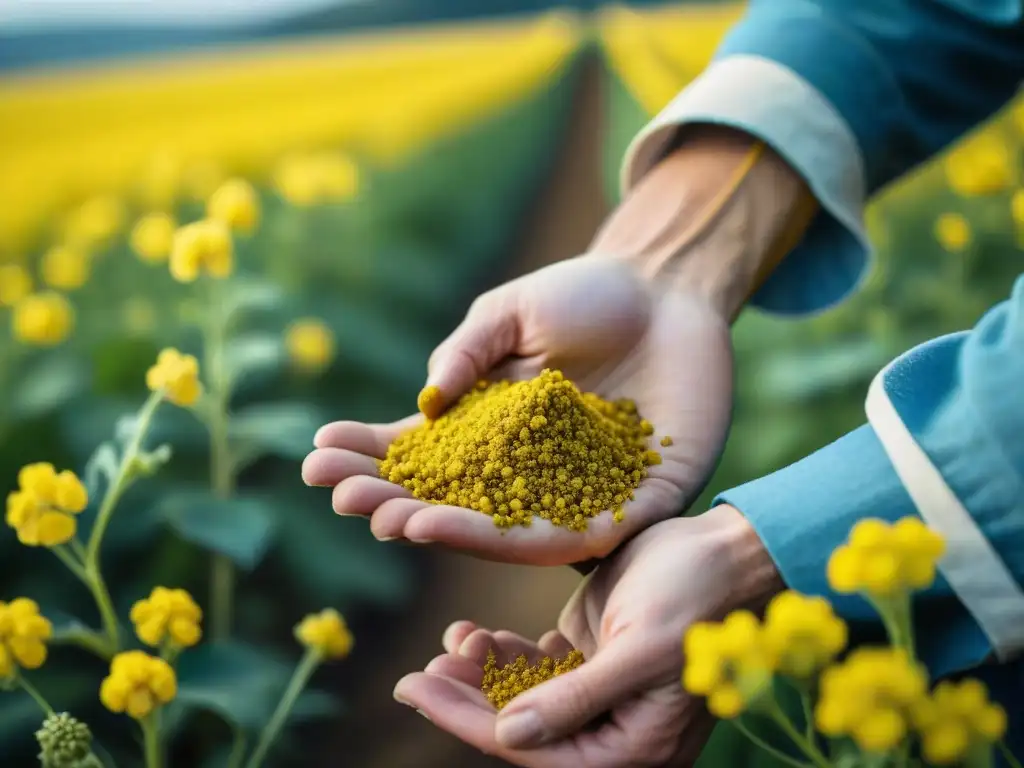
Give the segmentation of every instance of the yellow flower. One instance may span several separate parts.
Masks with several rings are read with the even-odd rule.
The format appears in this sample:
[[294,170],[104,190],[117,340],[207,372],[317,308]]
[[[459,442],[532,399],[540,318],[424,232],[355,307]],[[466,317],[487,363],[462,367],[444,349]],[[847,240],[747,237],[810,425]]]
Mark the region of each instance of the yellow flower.
[[201,395],[202,387],[198,377],[199,373],[198,361],[194,356],[183,354],[174,348],[166,348],[159,353],[156,363],[148,369],[146,376],[147,387],[152,391],[164,390],[166,398],[171,402],[182,407],[187,407],[196,403]]
[[170,259],[170,269],[172,277],[179,282],[193,282],[204,272],[215,278],[224,278],[231,274],[233,267],[233,246],[230,231],[222,222],[206,219],[180,227],[175,234]]
[[159,647],[166,639],[179,647],[190,647],[198,643],[201,637],[200,623],[202,619],[202,612],[189,593],[182,589],[169,589],[158,585],[148,598],[137,601],[131,609],[130,618],[135,626],[136,633],[142,642],[153,647]]
[[73,328],[74,322],[74,313],[70,304],[64,296],[54,292],[41,292],[26,296],[15,305],[13,310],[12,329],[15,338],[23,343],[41,346],[53,346],[65,340]]
[[130,236],[130,243],[133,250],[142,260],[148,263],[157,264],[166,261],[170,254],[174,238],[176,227],[175,219],[167,213],[155,212],[142,217],[135,223]]
[[142,204],[152,209],[163,210],[171,208],[179,196],[182,180],[182,160],[171,150],[163,150],[154,154],[140,176],[140,186],[139,190]]
[[994,744],[1004,736],[1007,724],[1006,714],[1002,707],[990,701],[984,684],[974,679],[965,679],[959,683],[941,682],[936,686],[931,695],[918,702],[910,712],[915,730],[920,734],[924,756],[930,764],[943,765],[960,763],[973,746]]
[[700,622],[690,626],[684,639],[683,649],[685,664],[682,683],[685,689],[694,694],[707,697],[708,708],[716,717],[728,719],[737,717],[769,688],[776,661],[766,643],[763,630],[756,617],[748,611],[735,611],[721,623]]
[[192,199],[200,202],[208,200],[225,179],[225,172],[215,163],[208,160],[199,160],[191,163],[186,167],[183,179],[186,194]]
[[109,675],[101,682],[100,699],[105,707],[114,713],[126,713],[136,719],[143,719],[154,710],[172,701],[177,694],[177,680],[173,669],[167,662],[138,650],[118,653],[112,660]]
[[0,601],[0,679],[9,678],[16,672],[17,668],[34,669],[39,668],[45,662],[47,655],[46,641],[52,636],[52,623],[40,614],[38,604],[27,598],[18,598],[8,603]]
[[18,478],[19,489],[7,495],[6,523],[17,532],[19,541],[24,545],[51,547],[65,543],[75,536],[77,525],[76,516],[88,506],[88,492],[76,474],[67,469],[57,474],[53,464],[42,462],[26,465],[20,470]]
[[351,158],[344,154],[327,152],[316,154],[294,156],[283,161],[275,174],[275,185],[278,192],[287,202],[297,206],[308,206],[329,201],[344,201],[356,196],[360,183],[359,168]]
[[766,610],[763,628],[764,641],[773,657],[777,660],[777,671],[798,678],[807,678],[831,662],[845,648],[847,640],[847,628],[844,622],[835,615],[830,604],[822,597],[809,597],[793,591],[785,591],[775,597]]
[[1011,199],[1011,213],[1015,223],[1020,227],[1024,227],[1024,188],[1015,191]]
[[957,252],[964,250],[970,243],[972,238],[971,226],[965,217],[957,213],[943,213],[936,219],[934,231],[936,239],[946,251]]
[[258,223],[260,212],[259,200],[253,187],[245,180],[236,178],[224,182],[210,197],[207,204],[207,214],[210,219],[219,221],[231,229],[247,233],[251,232]]
[[902,591],[922,589],[931,584],[935,577],[936,563],[943,553],[944,545],[942,538],[928,528],[918,517],[906,517],[891,525],[881,520],[873,519],[862,520],[852,529],[848,543],[835,550],[828,563],[827,574],[830,586],[836,591],[842,593],[862,592],[886,598]]
[[19,264],[5,264],[0,266],[0,306],[13,306],[32,292],[32,279],[27,270]]
[[319,613],[306,616],[295,628],[295,636],[302,645],[318,653],[321,657],[339,659],[349,655],[353,645],[353,637],[343,617],[334,609],[325,609]]
[[1011,184],[1013,161],[1009,148],[999,135],[991,131],[983,131],[969,138],[947,155],[944,166],[948,183],[955,192],[966,197],[993,194],[1004,190]]
[[104,246],[123,227],[126,214],[123,203],[118,198],[101,196],[88,200],[69,215],[65,227],[65,242],[71,247],[87,252],[97,247]]
[[55,246],[44,254],[41,264],[41,271],[44,282],[54,288],[65,290],[73,290],[81,287],[88,279],[91,266],[88,255],[67,246]]
[[912,661],[904,649],[888,647],[884,648],[860,648],[852,652],[843,663],[827,668],[820,678],[820,693],[814,720],[822,733],[830,737],[850,736],[863,751],[878,753],[890,750],[903,741],[907,734],[911,710],[925,698],[927,689],[927,674],[922,665]]
[[334,339],[331,330],[321,321],[314,318],[305,318],[292,323],[286,331],[285,344],[290,359],[300,368],[306,370],[319,370],[326,366],[334,355]]

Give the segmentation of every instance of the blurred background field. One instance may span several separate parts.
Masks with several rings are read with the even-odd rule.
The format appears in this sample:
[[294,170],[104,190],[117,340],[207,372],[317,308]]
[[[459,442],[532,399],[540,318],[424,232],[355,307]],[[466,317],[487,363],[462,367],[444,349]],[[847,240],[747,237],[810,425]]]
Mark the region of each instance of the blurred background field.
[[[175,449],[169,472],[133,491],[116,518],[104,567],[120,613],[157,584],[188,587],[202,604],[209,589],[201,548],[230,549],[240,569],[236,634],[275,658],[295,656],[290,629],[302,614],[330,604],[348,616],[357,640],[352,658],[319,674],[313,685],[337,696],[301,710],[271,765],[493,766],[390,700],[392,683],[436,654],[446,623],[463,617],[536,635],[551,627],[577,578],[570,569],[528,570],[376,543],[363,521],[332,516],[327,492],[303,488],[298,469],[318,425],[330,419],[392,420],[412,410],[428,356],[479,292],[519,272],[581,252],[617,195],[618,165],[630,137],[707,64],[719,39],[742,12],[742,4],[550,4],[541,0],[325,3],[282,2],[227,15],[176,13],[119,18],[114,4],[42,3],[23,1],[0,12],[0,478],[13,490],[18,467],[35,460],[82,470],[94,451],[145,398],[144,373],[165,345],[201,353],[191,322],[199,310],[192,290],[173,281],[160,258],[142,258],[130,234],[140,217],[164,211],[184,223],[201,217],[205,199],[224,178],[241,175],[259,188],[263,217],[256,232],[238,243],[238,294],[256,307],[229,350],[242,378],[231,401],[237,430],[252,446],[239,478],[240,493],[257,507],[229,537],[196,528],[184,508],[207,483],[208,438],[182,411],[161,410],[155,436]],[[738,323],[739,401],[732,438],[707,494],[779,468],[860,424],[866,383],[890,357],[926,338],[970,326],[1008,291],[1024,260],[1024,101],[1019,101],[948,153],[888,190],[868,211],[878,260],[856,298],[810,321],[791,322],[748,313]],[[76,614],[92,624],[79,586],[46,551],[21,547],[7,527],[0,531],[0,599],[31,595],[50,616]],[[34,679],[54,702],[88,720],[107,744],[132,746],[133,735],[120,720],[104,716],[95,694],[103,672],[72,649],[59,649]],[[66,295],[74,309],[74,329],[53,345],[20,341],[12,318],[28,293],[47,290]],[[38,711],[26,696],[0,693],[0,765],[32,765]],[[722,728],[704,765],[745,765],[752,753]],[[199,715],[201,738],[215,744],[227,737],[215,718]],[[191,743],[178,742],[171,765],[193,765]],[[219,712],[240,704],[228,697],[195,707]]]

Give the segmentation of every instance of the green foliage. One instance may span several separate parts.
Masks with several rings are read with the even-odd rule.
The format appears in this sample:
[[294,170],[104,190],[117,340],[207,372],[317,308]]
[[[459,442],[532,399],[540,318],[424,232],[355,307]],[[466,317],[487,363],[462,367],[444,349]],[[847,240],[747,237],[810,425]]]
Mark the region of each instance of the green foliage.
[[[267,186],[260,190],[263,220],[255,237],[238,241],[237,270],[216,302],[226,333],[222,357],[230,391],[227,439],[237,491],[226,499],[209,493],[211,450],[206,404],[193,414],[166,404],[154,414],[139,454],[153,464],[126,488],[103,544],[102,571],[122,626],[132,604],[157,584],[186,588],[207,608],[207,553],[219,553],[239,567],[237,627],[230,644],[207,642],[180,655],[180,697],[165,714],[170,735],[194,723],[201,729],[198,743],[212,759],[230,750],[222,731],[204,726],[214,716],[244,730],[258,730],[280,698],[291,664],[267,648],[278,644],[295,654],[290,629],[303,613],[327,605],[339,606],[357,622],[364,611],[398,609],[416,593],[411,552],[376,543],[363,520],[340,520],[330,513],[327,493],[301,486],[298,463],[312,447],[314,430],[332,418],[387,422],[412,410],[429,352],[457,322],[473,297],[498,279],[497,271],[545,173],[569,109],[569,78],[442,142],[398,169],[364,167],[363,194],[357,201],[299,209],[284,204]],[[8,315],[0,312],[0,471],[12,489],[18,467],[33,460],[77,470],[89,486],[92,503],[79,517],[79,532],[88,536],[138,423],[133,416],[144,399],[144,376],[161,349],[169,345],[198,356],[202,370],[208,365],[203,326],[210,315],[208,297],[170,279],[165,266],[141,263],[121,237],[94,259],[90,282],[70,295],[78,317],[73,338],[53,350],[32,351],[9,342]],[[103,711],[96,696],[107,666],[76,646],[95,638],[103,625],[85,589],[47,550],[23,548],[7,528],[0,538],[0,598],[31,595],[54,621],[55,635],[50,661],[31,678],[45,696],[86,722],[117,759],[137,759],[136,736],[126,718]],[[306,375],[291,364],[282,339],[287,323],[299,317],[320,318],[335,336],[337,354],[323,372]],[[0,753],[18,764],[32,759],[40,712],[26,695],[0,695]],[[290,720],[318,719],[336,713],[337,703],[309,690],[297,701]],[[183,223],[203,216],[199,205],[183,202],[177,214]]]

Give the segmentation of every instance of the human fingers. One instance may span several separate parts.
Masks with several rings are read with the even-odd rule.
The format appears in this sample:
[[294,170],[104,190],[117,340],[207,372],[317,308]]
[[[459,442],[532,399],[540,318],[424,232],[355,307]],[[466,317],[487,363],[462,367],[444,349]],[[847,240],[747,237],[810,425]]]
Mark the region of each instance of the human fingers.
[[412,499],[411,494],[403,487],[378,478],[365,475],[356,475],[347,478],[337,485],[332,492],[332,505],[335,512],[340,515],[355,516],[370,516],[386,502],[393,499]]
[[495,738],[503,746],[514,749],[530,749],[553,743],[580,731],[589,723],[628,700],[651,683],[652,665],[635,646],[635,639],[624,633],[599,650],[579,667],[552,678],[518,696],[499,713],[496,725]]
[[376,458],[384,458],[388,447],[401,433],[415,426],[423,420],[423,416],[417,413],[395,422],[387,424],[368,424],[352,421],[339,421],[326,424],[315,433],[313,442],[315,448],[342,448]]
[[426,386],[436,386],[440,392],[440,398],[427,404],[427,417],[436,418],[452,402],[473,387],[476,382],[485,377],[494,366],[517,351],[519,332],[519,320],[516,308],[515,291],[507,286],[502,287],[480,297],[474,302],[462,323],[436,348],[429,359]]
[[324,448],[315,450],[306,456],[302,466],[302,479],[308,486],[328,487],[337,485],[347,478],[361,475],[378,477],[378,470],[374,458],[351,450],[335,448]]
[[409,674],[399,681],[394,692],[395,699],[422,712],[433,724],[483,752],[494,755],[510,763],[527,768],[563,768],[567,765],[580,765],[577,751],[570,741],[535,751],[520,751],[504,748],[494,740],[494,732],[496,711],[477,685],[469,684],[457,679],[427,672]]
[[453,655],[457,654],[459,648],[468,635],[477,629],[477,625],[472,621],[463,620],[454,622],[447,627],[442,637],[442,645],[446,652]]

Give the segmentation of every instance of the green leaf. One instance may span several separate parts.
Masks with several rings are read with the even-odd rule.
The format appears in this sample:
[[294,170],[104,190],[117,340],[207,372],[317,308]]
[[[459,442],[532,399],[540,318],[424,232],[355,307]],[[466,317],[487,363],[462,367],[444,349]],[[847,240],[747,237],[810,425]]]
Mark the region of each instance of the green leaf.
[[230,382],[234,382],[254,376],[260,376],[275,372],[281,368],[285,359],[284,349],[280,336],[262,333],[250,333],[228,341],[225,351],[225,362]]
[[[248,732],[257,732],[265,726],[277,705],[295,667],[276,656],[241,642],[228,641],[201,645],[183,654],[178,663],[178,693],[176,701],[180,706],[213,712],[235,727]],[[329,716],[337,712],[337,708],[327,706],[322,693],[308,690],[297,702],[291,716],[293,720],[311,719]]]
[[242,312],[267,311],[280,306],[284,301],[284,293],[275,285],[267,281],[249,277],[250,278],[237,278],[226,284],[226,292],[223,300],[222,307],[226,318],[231,318]]
[[324,422],[324,416],[314,407],[308,404],[293,402],[281,402],[255,405],[246,408],[232,415],[229,427],[229,434],[236,447],[249,456],[268,454],[287,459],[301,459],[312,450],[312,443],[315,432]]
[[186,491],[164,498],[160,504],[160,515],[176,533],[184,539],[205,548],[228,556],[243,569],[250,570],[258,564],[271,544],[277,527],[277,521],[273,511],[264,500],[252,497],[236,497],[224,500],[217,499],[203,491]]
[[79,359],[65,352],[45,355],[30,365],[25,373],[21,376],[11,397],[10,407],[13,414],[20,418],[33,418],[46,414],[61,406],[88,387],[89,381],[87,368]]
[[393,606],[401,605],[411,596],[414,586],[411,569],[403,551],[377,541],[363,521],[340,518],[328,511],[325,501],[323,510],[303,503],[289,505],[289,513],[283,520],[279,536],[281,557],[302,590],[321,603],[368,601]]
[[826,349],[804,348],[772,356],[759,366],[754,390],[759,398],[776,403],[788,403],[799,402],[849,386],[874,375],[888,360],[887,351],[873,340],[869,339],[862,341],[830,344]]

